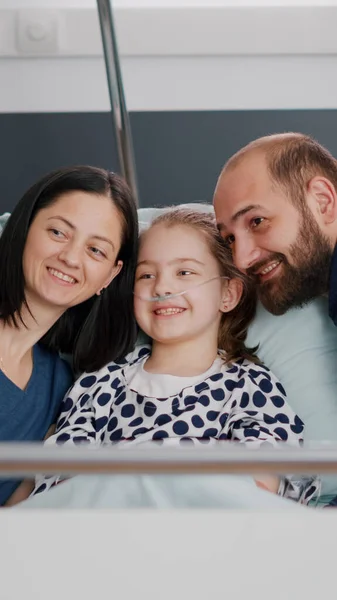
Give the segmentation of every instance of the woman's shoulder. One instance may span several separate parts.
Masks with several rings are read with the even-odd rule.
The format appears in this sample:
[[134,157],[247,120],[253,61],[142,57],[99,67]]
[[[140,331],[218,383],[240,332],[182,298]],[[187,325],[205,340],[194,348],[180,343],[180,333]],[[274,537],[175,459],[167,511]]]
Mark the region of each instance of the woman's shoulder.
[[34,357],[38,362],[38,363],[43,370],[44,377],[51,377],[55,383],[61,380],[63,388],[66,385],[70,386],[74,380],[74,376],[71,365],[71,359],[65,356],[61,356],[56,352],[51,351],[39,344],[34,347]]

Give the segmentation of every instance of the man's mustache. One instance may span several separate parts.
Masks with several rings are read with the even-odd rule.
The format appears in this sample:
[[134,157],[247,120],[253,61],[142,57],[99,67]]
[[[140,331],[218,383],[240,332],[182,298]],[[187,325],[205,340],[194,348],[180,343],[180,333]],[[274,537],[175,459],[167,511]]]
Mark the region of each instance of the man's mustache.
[[269,264],[273,262],[282,262],[286,263],[288,262],[286,258],[283,254],[279,253],[272,253],[268,258],[263,260],[256,263],[251,267],[250,267],[246,270],[246,274],[251,277],[255,279],[259,276],[259,271],[266,267]]

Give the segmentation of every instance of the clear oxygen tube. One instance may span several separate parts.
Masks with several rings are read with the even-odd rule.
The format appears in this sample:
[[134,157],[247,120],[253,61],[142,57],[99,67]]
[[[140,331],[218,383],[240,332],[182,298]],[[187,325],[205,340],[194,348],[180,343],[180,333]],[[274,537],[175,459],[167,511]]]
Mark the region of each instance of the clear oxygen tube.
[[133,292],[135,296],[141,300],[149,302],[163,302],[177,297],[182,296],[197,288],[202,286],[212,281],[217,279],[221,279],[230,280],[230,277],[226,276],[216,276],[211,278],[197,284],[193,285],[187,289],[183,291],[174,293],[170,293],[162,295],[151,296],[147,296]]

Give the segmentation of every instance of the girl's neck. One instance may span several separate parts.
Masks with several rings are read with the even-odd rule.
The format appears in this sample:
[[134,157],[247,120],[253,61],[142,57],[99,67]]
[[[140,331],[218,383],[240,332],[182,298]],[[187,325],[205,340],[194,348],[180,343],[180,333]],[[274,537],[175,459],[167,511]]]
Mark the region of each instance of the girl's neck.
[[151,355],[145,364],[145,370],[152,373],[168,374],[185,377],[192,377],[198,375],[207,371],[212,365],[217,356],[217,343],[213,340],[189,340],[185,342],[160,343],[154,340],[153,342]]
[[29,303],[31,314],[25,305],[21,311],[22,321],[16,314],[17,327],[10,323],[7,324],[0,320],[0,355],[7,360],[11,359],[19,363],[27,354],[31,352],[32,347],[37,343],[54,324],[63,313],[64,309],[56,311],[44,306],[33,306],[33,303]]

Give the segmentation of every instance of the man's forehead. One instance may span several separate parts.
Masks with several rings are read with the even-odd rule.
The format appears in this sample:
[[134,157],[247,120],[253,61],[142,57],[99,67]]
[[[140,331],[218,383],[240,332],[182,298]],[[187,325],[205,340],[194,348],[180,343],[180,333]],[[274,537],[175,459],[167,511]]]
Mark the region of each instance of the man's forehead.
[[236,164],[227,168],[225,167],[219,179],[218,185],[217,187],[222,188],[231,186],[240,189],[240,188],[253,187],[270,179],[269,176],[265,157],[260,154],[252,153],[253,154],[243,158]]
[[236,203],[250,202],[261,199],[264,191],[270,188],[271,182],[265,160],[262,156],[257,156],[255,155],[246,157],[233,167],[225,168],[220,176],[215,190],[214,199],[215,212],[223,211],[228,212],[237,211]]

